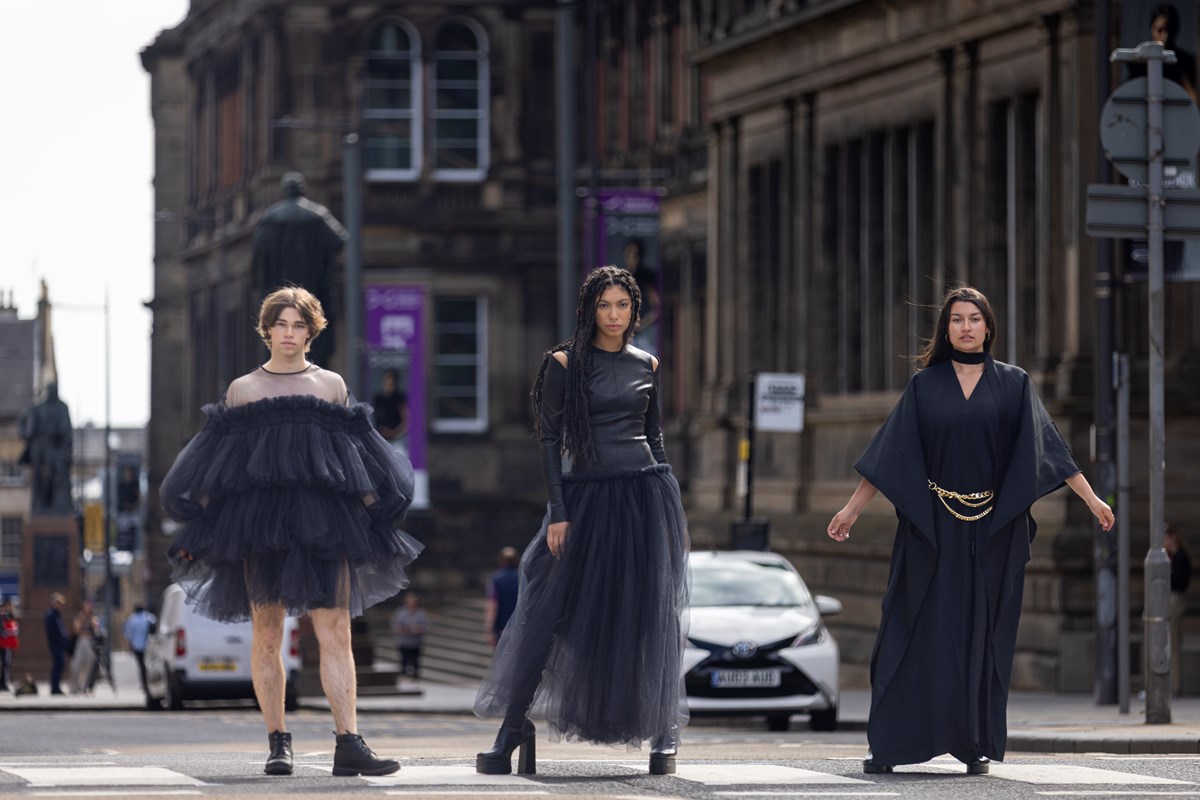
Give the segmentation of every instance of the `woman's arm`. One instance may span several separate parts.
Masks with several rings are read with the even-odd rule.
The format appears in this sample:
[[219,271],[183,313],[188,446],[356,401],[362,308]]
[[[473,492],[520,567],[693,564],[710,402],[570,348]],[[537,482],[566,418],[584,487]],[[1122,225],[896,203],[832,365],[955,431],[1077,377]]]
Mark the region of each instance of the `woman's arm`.
[[863,508],[879,491],[864,478],[860,483],[849,501],[832,519],[827,529],[827,534],[836,541],[844,541],[849,538],[851,527],[857,519]]
[[1114,515],[1110,507],[1096,495],[1083,473],[1079,472],[1066,480],[1067,485],[1084,501],[1099,523],[1103,530],[1107,531],[1111,529],[1114,523]]
[[544,478],[547,488],[550,513],[550,523],[547,529],[547,545],[553,556],[558,557],[562,554],[569,530],[562,485],[562,458],[560,446],[560,436],[564,399],[567,355],[560,351],[553,354],[553,363],[547,363],[543,381],[540,421],[541,427],[541,446]]

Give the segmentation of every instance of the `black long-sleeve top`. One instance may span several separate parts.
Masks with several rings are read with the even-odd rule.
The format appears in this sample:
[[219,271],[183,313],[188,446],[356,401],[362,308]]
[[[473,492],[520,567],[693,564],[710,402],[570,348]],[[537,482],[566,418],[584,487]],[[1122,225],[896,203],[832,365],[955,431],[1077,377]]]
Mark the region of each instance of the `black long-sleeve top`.
[[[627,344],[621,351],[611,352],[592,347],[591,372],[588,379],[591,432],[596,455],[595,460],[585,464],[571,463],[568,472],[575,475],[601,474],[632,471],[667,462],[663,445],[657,387],[657,372],[651,355]],[[563,497],[562,478],[564,471],[561,447],[562,437],[561,424],[564,396],[566,368],[551,357],[544,378],[540,419],[543,469],[549,497],[551,523],[569,520]]]

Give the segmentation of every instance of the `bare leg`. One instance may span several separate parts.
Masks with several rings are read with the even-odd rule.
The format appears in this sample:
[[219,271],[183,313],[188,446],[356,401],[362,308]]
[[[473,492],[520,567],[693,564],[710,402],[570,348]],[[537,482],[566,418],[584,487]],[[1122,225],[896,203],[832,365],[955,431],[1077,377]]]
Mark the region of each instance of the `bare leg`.
[[344,608],[313,609],[310,613],[320,650],[320,674],[323,689],[332,711],[337,734],[356,733],[356,675],[351,646],[350,619],[348,609]]
[[251,605],[253,633],[251,672],[256,696],[262,712],[268,733],[276,731],[285,732],[284,710],[286,677],[281,655],[285,610],[282,605]]

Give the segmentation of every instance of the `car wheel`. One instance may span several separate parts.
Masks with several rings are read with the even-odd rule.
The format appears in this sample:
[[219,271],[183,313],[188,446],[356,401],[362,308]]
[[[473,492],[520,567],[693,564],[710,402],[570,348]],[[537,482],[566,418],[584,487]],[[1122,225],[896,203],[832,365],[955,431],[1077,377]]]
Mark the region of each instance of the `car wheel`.
[[811,730],[820,731],[832,731],[836,730],[838,725],[837,714],[837,707],[835,706],[829,709],[811,712],[809,722]]
[[163,702],[166,708],[172,711],[178,711],[183,709],[183,699],[178,676],[172,674],[167,676],[165,683],[165,691]]
[[147,710],[156,711],[163,709],[163,703],[162,699],[153,696],[147,692],[145,699],[145,706]]
[[767,729],[773,732],[784,732],[788,730],[790,725],[790,714],[778,714],[767,716]]

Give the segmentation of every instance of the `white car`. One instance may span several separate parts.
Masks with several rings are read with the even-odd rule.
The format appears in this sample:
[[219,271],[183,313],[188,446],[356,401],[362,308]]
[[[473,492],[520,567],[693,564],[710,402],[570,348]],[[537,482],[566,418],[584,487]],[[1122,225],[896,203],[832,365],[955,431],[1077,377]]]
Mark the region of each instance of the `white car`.
[[[186,603],[186,591],[178,584],[171,584],[164,592],[161,599],[156,627],[148,639],[145,657],[147,676],[147,708],[180,710],[184,701],[204,699],[253,699],[255,695],[251,677],[252,623],[220,623],[202,616]],[[282,657],[287,679],[285,703],[288,710],[294,710],[298,701],[298,688],[301,663],[299,648],[300,632],[298,619],[288,616],[284,622]]]
[[693,715],[765,716],[770,731],[787,731],[792,714],[808,713],[811,729],[829,731],[837,728],[839,648],[821,618],[841,612],[842,604],[832,597],[812,596],[790,561],[775,553],[756,551],[724,552],[694,552],[688,557],[691,578],[690,625],[683,666],[689,709]]

